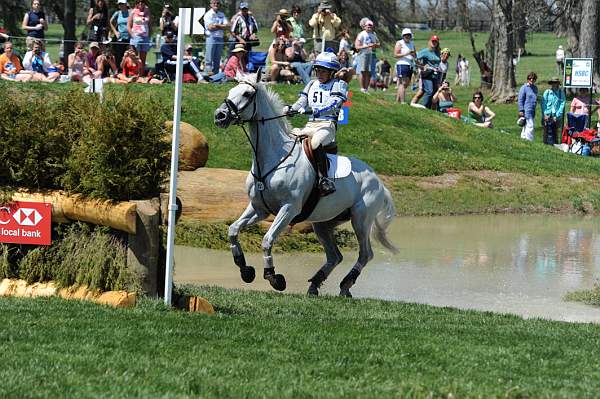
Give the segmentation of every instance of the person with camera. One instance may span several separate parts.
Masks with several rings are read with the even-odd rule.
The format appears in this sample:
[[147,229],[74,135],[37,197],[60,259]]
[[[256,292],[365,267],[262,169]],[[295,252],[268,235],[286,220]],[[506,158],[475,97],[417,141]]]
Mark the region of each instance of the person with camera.
[[136,50],[135,46],[130,46],[124,53],[120,67],[122,72],[117,75],[118,83],[141,83],[160,84],[164,83],[164,79],[158,79],[154,77],[146,77],[142,76],[141,66],[142,64]]
[[128,5],[127,0],[118,0],[117,3],[119,9],[111,16],[109,23],[115,39],[112,42],[113,52],[114,52],[117,65],[121,63],[124,53],[128,47],[130,42],[130,36],[127,28],[130,10]]
[[105,47],[101,50],[101,54],[97,58],[98,73],[102,79],[109,78],[117,78],[119,72],[117,66],[115,57],[110,47]]
[[315,49],[320,52],[323,47],[323,40],[325,40],[324,47],[325,50],[330,48],[334,51],[337,46],[334,42],[336,35],[336,30],[341,24],[341,18],[331,11],[331,5],[326,1],[322,1],[319,5],[316,13],[312,15],[309,21],[309,26],[313,28],[313,36]]
[[444,113],[448,113],[448,108],[452,108],[457,99],[449,85],[449,81],[443,81],[440,87],[433,96],[432,101],[433,105],[436,106],[438,111]]
[[105,0],[95,0],[94,6],[89,9],[87,18],[88,32],[88,41],[106,42],[108,38],[108,21],[109,19],[108,8]]
[[233,38],[234,42],[230,49],[231,51],[234,49],[236,44],[242,44],[247,52],[251,51],[252,47],[259,45],[259,40],[257,35],[258,31],[258,24],[254,16],[250,14],[248,3],[246,2],[241,2],[239,7],[240,9],[239,13],[232,19],[230,34]]
[[420,50],[417,54],[415,62],[420,72],[420,87],[419,89],[411,101],[412,106],[422,107],[418,102],[423,97],[424,107],[431,109],[432,105],[432,98],[434,93],[438,90],[440,75],[441,75],[440,66],[441,59],[440,57],[439,38],[437,35],[433,35],[430,39],[427,48]]
[[537,80],[537,74],[531,71],[527,76],[527,81],[520,89],[518,94],[519,126],[522,126],[521,138],[530,141],[534,141],[534,127],[535,111],[537,103],[537,99],[538,89],[535,83]]
[[275,19],[271,28],[271,32],[275,35],[275,40],[282,38],[286,39],[286,45],[292,33],[292,26],[287,20],[289,13],[287,9],[280,9],[276,14]]
[[304,47],[305,39],[300,39],[292,41],[292,46],[287,48],[285,51],[289,62],[292,69],[295,70],[302,80],[304,84],[308,84],[311,79],[312,65],[313,64],[307,61],[308,55]]
[[43,39],[45,38],[45,33],[48,29],[48,25],[46,19],[45,14],[42,10],[40,0],[33,0],[31,6],[31,10],[25,14],[22,23],[22,29],[26,31],[28,38]]
[[13,81],[29,82],[32,78],[32,74],[21,74],[22,66],[18,57],[14,54],[13,47],[13,42],[8,41],[3,44],[3,52],[0,56],[0,78],[4,80]]
[[90,72],[88,62],[85,51],[83,47],[83,43],[77,42],[75,45],[74,52],[68,56],[68,73],[70,77],[72,82],[82,82],[90,79]]
[[51,83],[59,79],[60,75],[57,68],[52,63],[48,53],[44,51],[43,41],[39,39],[35,39],[32,46],[32,50],[26,53],[23,59],[23,65],[24,69],[32,74],[32,80],[35,81]]
[[177,37],[179,22],[178,16],[174,16],[172,6],[169,4],[165,4],[160,18],[159,19],[159,24],[162,37],[166,36],[167,32],[172,32],[175,38]]

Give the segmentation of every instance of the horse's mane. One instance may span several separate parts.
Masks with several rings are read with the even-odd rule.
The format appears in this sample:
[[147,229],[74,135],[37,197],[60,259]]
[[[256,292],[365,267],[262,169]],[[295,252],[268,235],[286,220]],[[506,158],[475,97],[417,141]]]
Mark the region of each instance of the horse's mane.
[[[257,74],[238,74],[237,79],[240,83],[244,82],[253,85],[257,90],[256,100],[258,109],[266,109],[271,108],[273,111],[273,116],[283,115],[283,108],[285,104],[279,95],[273,90],[262,82],[257,81]],[[279,123],[280,129],[289,135],[292,129],[291,125],[285,117],[281,117],[272,121]]]

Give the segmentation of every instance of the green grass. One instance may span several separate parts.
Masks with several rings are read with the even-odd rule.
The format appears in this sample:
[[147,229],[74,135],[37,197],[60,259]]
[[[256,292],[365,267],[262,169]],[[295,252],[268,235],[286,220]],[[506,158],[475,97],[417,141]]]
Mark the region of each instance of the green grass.
[[0,338],[5,344],[0,352],[1,370],[0,397],[105,397],[304,398],[487,397],[596,397],[600,387],[599,326],[523,319],[513,316],[373,300],[349,300],[338,298],[308,298],[303,296],[206,288],[187,288],[208,298],[215,306],[217,313],[214,317],[168,310],[160,303],[147,300],[133,310],[119,310],[87,303],[54,299],[0,298],[2,328]]

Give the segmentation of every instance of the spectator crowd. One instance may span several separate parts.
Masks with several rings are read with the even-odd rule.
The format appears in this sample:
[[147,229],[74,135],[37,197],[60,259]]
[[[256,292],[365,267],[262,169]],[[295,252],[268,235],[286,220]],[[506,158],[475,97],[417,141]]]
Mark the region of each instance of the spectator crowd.
[[[266,82],[309,83],[314,73],[313,68],[317,55],[325,51],[335,53],[341,66],[355,73],[362,93],[367,94],[376,89],[386,90],[396,83],[395,98],[398,103],[436,110],[482,127],[491,127],[495,114],[485,102],[481,91],[475,91],[464,115],[455,106],[457,99],[447,78],[452,50],[442,46],[440,37],[432,34],[426,48],[416,50],[411,29],[405,28],[393,48],[394,64],[379,54],[381,47],[374,22],[366,17],[359,22],[360,30],[354,37],[327,0],[323,0],[305,22],[301,6],[294,5],[291,10],[281,9],[274,13],[270,29],[272,40],[266,52],[252,51],[261,44],[258,35],[259,25],[246,1],[241,2],[237,13],[230,18],[222,11],[219,0],[210,0],[209,8],[201,19],[205,40],[201,47],[186,44],[183,56],[184,82],[220,83],[235,79],[237,74],[264,68]],[[106,83],[139,83],[160,84],[173,80],[177,61],[177,34],[180,22],[171,5],[165,4],[157,22],[144,0],[115,0],[110,6],[106,0],[92,0],[87,13],[87,40],[75,43],[73,53],[64,56],[55,64],[45,48],[48,22],[39,0],[33,0],[29,11],[23,17],[21,28],[27,36],[23,47],[19,49],[6,33],[0,28],[0,77],[6,81],[25,82],[86,82],[100,78]],[[543,141],[549,143],[557,141],[557,130],[565,108],[565,97],[558,78],[553,78],[541,101],[544,131]],[[520,90],[518,98],[519,124],[522,128],[522,139],[533,140],[535,111],[538,97],[535,74],[531,73]],[[457,54],[454,85],[470,86],[470,68],[468,59]],[[573,101],[571,113],[586,113],[597,108],[584,99],[587,94],[582,92]],[[560,45],[556,53],[557,73],[563,74],[565,52]],[[158,60],[152,68],[148,66],[148,54],[153,46]],[[154,40],[152,29],[159,28]]]

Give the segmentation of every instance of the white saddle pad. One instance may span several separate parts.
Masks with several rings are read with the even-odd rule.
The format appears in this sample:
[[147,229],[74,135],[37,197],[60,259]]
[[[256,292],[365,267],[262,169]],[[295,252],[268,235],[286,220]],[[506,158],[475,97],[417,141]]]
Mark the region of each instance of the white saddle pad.
[[351,162],[348,157],[331,154],[327,154],[329,161],[328,177],[333,178],[343,178],[349,175],[352,171]]

